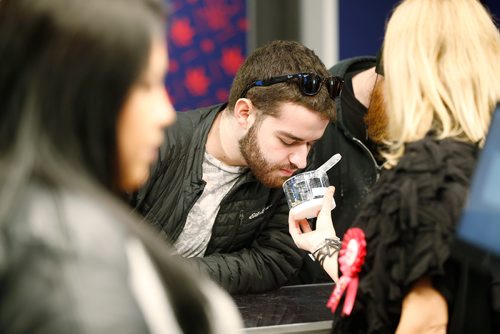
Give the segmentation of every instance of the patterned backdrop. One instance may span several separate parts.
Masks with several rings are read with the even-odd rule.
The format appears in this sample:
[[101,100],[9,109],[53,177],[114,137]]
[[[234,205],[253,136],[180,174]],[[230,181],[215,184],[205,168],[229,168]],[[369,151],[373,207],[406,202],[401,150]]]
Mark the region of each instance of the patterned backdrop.
[[170,62],[166,84],[173,104],[177,111],[182,111],[226,101],[233,78],[246,55],[246,40],[248,25],[245,0],[169,0],[169,15],[168,40]]

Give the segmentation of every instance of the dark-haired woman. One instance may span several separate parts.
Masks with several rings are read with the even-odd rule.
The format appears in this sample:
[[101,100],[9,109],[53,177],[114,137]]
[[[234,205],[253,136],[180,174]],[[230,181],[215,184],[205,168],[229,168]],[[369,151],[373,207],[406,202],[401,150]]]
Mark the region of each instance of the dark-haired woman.
[[0,174],[0,333],[228,333],[237,331],[242,322],[230,298],[210,281],[194,276],[180,263],[167,255],[171,252],[117,200],[119,194],[136,190],[148,177],[149,168],[163,139],[163,128],[174,121],[175,114],[164,90],[163,81],[167,63],[161,6],[152,0],[0,0]]

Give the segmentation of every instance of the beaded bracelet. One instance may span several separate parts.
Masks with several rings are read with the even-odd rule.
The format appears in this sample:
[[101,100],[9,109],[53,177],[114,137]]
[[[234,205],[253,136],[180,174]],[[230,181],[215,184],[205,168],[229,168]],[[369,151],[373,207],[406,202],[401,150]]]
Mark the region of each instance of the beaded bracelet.
[[322,267],[327,256],[331,257],[340,250],[341,244],[342,244],[341,240],[337,237],[333,237],[335,238],[325,238],[325,239],[312,254],[315,259],[319,262]]

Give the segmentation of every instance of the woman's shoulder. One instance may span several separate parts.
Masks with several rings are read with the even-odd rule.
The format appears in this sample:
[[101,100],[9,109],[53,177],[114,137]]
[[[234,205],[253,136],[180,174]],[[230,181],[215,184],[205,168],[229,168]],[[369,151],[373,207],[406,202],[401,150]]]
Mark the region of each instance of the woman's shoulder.
[[385,227],[391,221],[398,225],[411,226],[416,227],[425,224],[443,224],[449,227],[457,217],[463,205],[478,153],[477,146],[451,139],[437,140],[426,137],[419,141],[411,143],[406,146],[405,153],[397,166],[390,170],[383,171],[379,179],[368,196],[361,214],[361,221],[382,219],[386,221]]
[[118,210],[114,211],[112,201],[97,193],[93,194],[82,191],[66,190],[57,189],[37,183],[32,183],[23,192],[21,201],[15,207],[4,230],[12,238],[24,243],[34,243],[60,251],[84,252],[89,251],[98,253],[104,257],[107,249],[111,250],[115,246],[121,245],[126,237],[126,230],[118,215]]
[[[0,266],[2,278],[5,278],[5,288],[11,292],[2,301],[3,306],[8,305],[13,319],[22,319],[21,323],[17,321],[0,322],[0,327],[10,328],[9,332],[22,332],[16,325],[22,324],[22,328],[31,328],[41,318],[57,332],[102,332],[112,328],[121,333],[143,332],[146,326],[130,289],[127,255],[125,249],[128,236],[124,226],[102,199],[92,194],[81,191],[56,190],[52,187],[39,184],[32,184],[22,192],[22,203],[18,203],[15,210],[6,223],[2,225],[1,245],[7,253]],[[97,310],[110,309],[119,304],[122,317],[103,317]],[[62,313],[68,314],[63,321],[54,316]]]
[[409,143],[405,147],[405,153],[398,164],[394,169],[395,172],[410,172],[417,173],[435,172],[441,170],[451,172],[457,172],[456,168],[458,167],[465,172],[469,172],[473,169],[479,150],[478,146],[473,144],[453,139],[447,139],[439,140],[427,136],[421,140]]
[[[422,205],[427,201],[436,201],[445,200],[447,194],[453,194],[461,197],[465,196],[476,162],[479,150],[476,145],[451,139],[437,140],[427,137],[421,140],[407,144],[405,148],[405,153],[397,165],[392,169],[383,171],[379,179],[373,188],[367,202],[373,202],[382,208],[388,208],[386,203],[393,202],[392,209],[410,209],[418,204]],[[400,204],[404,202],[413,203],[409,208]]]

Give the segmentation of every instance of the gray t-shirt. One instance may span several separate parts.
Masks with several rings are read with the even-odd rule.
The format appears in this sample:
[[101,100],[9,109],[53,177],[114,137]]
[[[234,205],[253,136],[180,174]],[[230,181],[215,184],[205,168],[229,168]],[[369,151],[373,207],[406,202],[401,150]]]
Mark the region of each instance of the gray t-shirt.
[[220,207],[220,203],[224,197],[231,189],[238,179],[247,169],[247,167],[229,166],[220,161],[205,151],[202,167],[203,175],[203,179],[206,183],[203,192],[189,213],[184,228],[179,237],[174,244],[179,254],[185,257],[202,257],[206,251],[208,243],[211,237],[212,229],[217,214]]

